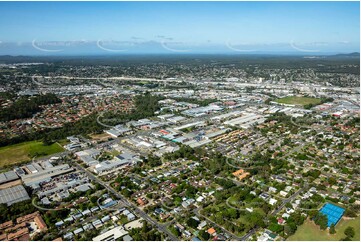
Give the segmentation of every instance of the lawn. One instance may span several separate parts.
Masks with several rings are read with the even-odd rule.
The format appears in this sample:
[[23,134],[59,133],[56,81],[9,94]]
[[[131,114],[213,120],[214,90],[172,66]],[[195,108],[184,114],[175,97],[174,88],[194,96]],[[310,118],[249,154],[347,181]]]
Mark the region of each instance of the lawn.
[[59,144],[55,143],[46,147],[41,141],[29,141],[31,142],[26,142],[13,145],[6,146],[0,148],[0,168],[9,165],[31,160],[31,158],[35,156],[39,157],[48,155],[64,151],[64,150]]
[[285,104],[300,105],[305,106],[303,105],[314,104],[320,104],[321,102],[321,100],[319,98],[305,97],[291,96],[287,96],[289,97],[278,98],[280,99],[275,100],[276,102]]
[[298,227],[296,233],[288,238],[289,241],[338,241],[341,239],[346,237],[344,234],[344,230],[349,226],[353,227],[355,231],[355,237],[352,239],[355,241],[360,241],[360,217],[350,220],[345,220],[343,217],[340,221],[336,226],[336,234],[329,234],[327,229],[323,231],[319,229],[319,226],[315,225],[312,221],[306,220],[304,224]]
[[70,143],[70,141],[66,139],[62,139],[56,142],[58,143],[62,146],[64,146]]

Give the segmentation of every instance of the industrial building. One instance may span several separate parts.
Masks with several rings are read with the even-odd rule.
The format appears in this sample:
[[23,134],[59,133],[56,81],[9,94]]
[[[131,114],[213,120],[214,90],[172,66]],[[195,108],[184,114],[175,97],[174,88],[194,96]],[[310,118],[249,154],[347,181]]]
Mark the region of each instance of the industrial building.
[[120,227],[116,227],[104,233],[99,235],[99,236],[93,238],[92,240],[95,241],[114,241],[128,234],[128,233],[123,227],[119,226]]
[[132,131],[131,129],[122,125],[117,125],[115,126],[111,129],[105,131],[105,132],[114,137],[118,137],[122,135],[131,133]]
[[75,153],[76,156],[83,162],[87,165],[89,166],[93,166],[99,164],[99,163],[95,158],[96,156],[100,154],[100,150],[94,149],[87,149],[89,150],[80,151]]
[[252,125],[257,124],[263,123],[266,119],[262,116],[254,113],[247,113],[249,114],[245,114],[240,117],[224,122],[225,125],[228,125],[242,128],[247,129],[251,127]]
[[66,174],[52,179],[49,183],[42,183],[41,188],[37,193],[38,197],[41,198],[51,196],[55,196],[59,200],[70,195],[69,192],[85,191],[90,190],[92,186],[89,182],[88,177],[80,173],[69,173],[71,174]]
[[30,198],[27,192],[24,187],[25,186],[19,185],[16,186],[0,190],[0,204],[7,204],[7,206],[9,206],[15,203],[23,201],[30,199]]
[[211,118],[212,121],[215,121],[219,122],[225,119],[231,118],[232,117],[236,117],[240,115],[241,115],[241,111],[232,111],[234,112],[230,112],[220,115],[216,116]]
[[20,177],[13,171],[7,171],[9,172],[1,173],[0,176],[0,184],[6,183],[12,181],[16,180]]
[[173,129],[177,130],[181,130],[189,128],[196,127],[204,126],[207,124],[203,121],[197,121],[199,122],[188,123],[181,126],[176,127]]
[[75,169],[71,167],[70,168],[68,164],[64,164],[64,165],[55,166],[48,169],[36,172],[37,173],[28,174],[22,177],[22,180],[25,185],[28,186],[32,187],[34,189],[38,189],[39,187],[39,183],[49,181],[54,177],[64,174],[68,173],[74,170]]
[[134,164],[140,160],[136,155],[129,153],[124,153],[122,154],[117,156],[112,160],[102,162],[95,166],[96,167],[92,170],[97,174],[101,174],[108,171],[128,165]]
[[208,114],[213,112],[217,112],[223,110],[223,108],[217,105],[209,105],[205,107],[201,107],[190,109],[187,110],[182,112],[182,114],[193,117],[200,117]]

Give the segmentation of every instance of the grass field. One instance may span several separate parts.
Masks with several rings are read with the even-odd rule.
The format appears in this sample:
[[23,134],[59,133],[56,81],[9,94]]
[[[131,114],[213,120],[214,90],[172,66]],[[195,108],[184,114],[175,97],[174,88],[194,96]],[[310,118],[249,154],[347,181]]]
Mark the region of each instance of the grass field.
[[61,146],[56,143],[48,146],[43,145],[42,141],[29,141],[31,142],[26,142],[13,145],[6,146],[0,148],[0,168],[6,166],[4,165],[9,165],[19,163],[30,160],[31,158],[35,156],[39,157],[49,155],[55,153],[61,152],[64,150]]
[[304,224],[298,227],[296,233],[288,238],[289,241],[338,241],[341,239],[346,237],[344,234],[344,230],[349,226],[353,227],[355,231],[355,237],[352,239],[355,241],[360,241],[360,217],[351,220],[347,220],[343,218],[341,220],[336,226],[336,234],[329,234],[328,230],[323,231],[319,229],[319,226],[315,225],[312,221],[306,220]]
[[66,145],[70,143],[71,142],[66,139],[62,139],[56,142],[58,143],[62,146]]
[[303,105],[312,104],[320,104],[321,102],[321,100],[319,98],[305,97],[291,96],[286,97],[280,98],[275,100],[276,102],[285,104],[300,105],[305,106]]

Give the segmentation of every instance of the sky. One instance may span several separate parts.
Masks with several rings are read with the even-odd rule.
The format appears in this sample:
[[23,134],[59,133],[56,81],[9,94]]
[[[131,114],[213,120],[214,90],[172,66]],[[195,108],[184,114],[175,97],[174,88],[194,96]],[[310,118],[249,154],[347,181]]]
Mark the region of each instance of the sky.
[[360,2],[0,2],[0,54],[29,55],[45,54],[50,55],[95,53],[100,54],[143,53],[212,53],[280,53],[295,52],[312,54],[323,53],[343,53],[359,51],[360,31]]

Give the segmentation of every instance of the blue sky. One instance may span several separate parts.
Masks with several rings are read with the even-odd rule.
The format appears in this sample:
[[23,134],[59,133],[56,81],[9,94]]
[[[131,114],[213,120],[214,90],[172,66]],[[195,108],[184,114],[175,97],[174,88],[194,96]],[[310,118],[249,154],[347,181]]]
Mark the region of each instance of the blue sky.
[[[28,52],[27,47],[33,42],[42,48],[31,48],[34,53],[39,52],[43,49],[55,50],[51,53],[77,50],[90,51],[95,45],[98,51],[116,50],[120,52],[143,51],[156,51],[160,44],[164,51],[193,52],[197,50],[202,50],[206,52],[212,50],[241,52],[274,51],[302,51],[311,53],[326,52],[344,52],[359,51],[360,19],[360,9],[359,2],[105,2],[0,2],[0,53],[23,51]],[[106,48],[101,49],[96,43],[100,44]]]

